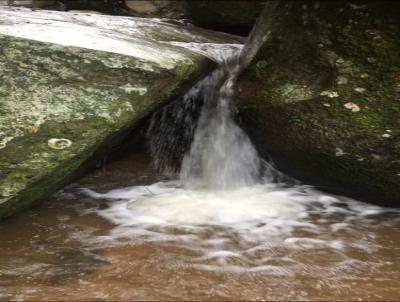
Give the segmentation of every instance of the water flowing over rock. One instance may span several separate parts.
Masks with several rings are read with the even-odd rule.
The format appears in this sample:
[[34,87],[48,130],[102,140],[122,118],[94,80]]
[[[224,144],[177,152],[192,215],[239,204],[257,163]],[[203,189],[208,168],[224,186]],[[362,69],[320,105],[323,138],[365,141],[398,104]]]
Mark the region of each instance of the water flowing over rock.
[[205,80],[200,87],[200,91],[204,102],[201,114],[199,118],[190,150],[183,160],[181,172],[181,179],[186,188],[196,189],[197,188],[219,189],[226,190],[230,188],[239,188],[256,184],[261,170],[261,162],[255,149],[247,136],[239,126],[234,122],[231,101],[235,75],[232,69],[235,66],[230,66],[228,62],[223,62],[225,65],[227,76],[221,86],[221,75],[217,72]]
[[2,7],[0,11],[0,67],[2,80],[0,86],[0,110],[1,114],[0,129],[0,218],[11,214],[50,194],[69,182],[88,166],[88,160],[111,152],[111,147],[121,141],[138,121],[158,106],[182,94],[200,78],[214,67],[213,62],[198,54],[167,42],[235,43],[241,40],[235,37],[164,22],[158,19],[146,19],[44,11],[36,11]]
[[392,1],[369,1],[361,5],[340,1],[299,2],[293,1],[282,1],[283,5],[291,5],[287,15],[265,43],[248,70],[240,77],[237,88],[238,104],[243,122],[262,153],[272,155],[283,170],[312,183],[343,188],[344,192],[361,196],[370,201],[385,205],[400,206],[400,119],[399,86],[400,65],[399,4]]
[[[148,133],[150,144],[150,149],[156,164],[162,169],[167,168],[167,172],[171,171],[171,166],[179,162],[179,155],[183,157],[180,173],[180,179],[186,189],[195,189],[204,188],[216,190],[223,190],[234,189],[254,185],[267,177],[270,182],[275,171],[270,165],[260,159],[255,148],[246,134],[236,123],[234,115],[235,108],[233,103],[234,89],[238,75],[251,61],[256,54],[263,41],[266,41],[282,13],[287,11],[279,7],[279,2],[269,1],[263,11],[263,17],[252,32],[244,48],[239,48],[232,45],[230,49],[209,47],[198,49],[197,45],[190,44],[186,46],[194,50],[204,52],[219,64],[219,69],[204,79],[194,87],[178,102],[181,106],[173,106],[167,107],[154,114]],[[201,113],[198,108],[202,106]],[[182,121],[176,124],[176,120]]]

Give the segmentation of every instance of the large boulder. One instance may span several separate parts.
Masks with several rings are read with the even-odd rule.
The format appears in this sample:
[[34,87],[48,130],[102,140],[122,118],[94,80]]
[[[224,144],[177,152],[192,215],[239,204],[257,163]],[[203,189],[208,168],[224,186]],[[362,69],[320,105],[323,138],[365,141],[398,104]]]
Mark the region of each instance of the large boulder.
[[382,205],[400,206],[400,37],[399,2],[373,1],[355,4],[342,1],[296,2],[283,1],[285,5],[291,4],[276,30],[263,46],[248,70],[241,76],[237,90],[238,102],[244,123],[264,154],[272,154],[280,167],[295,176],[320,185],[344,189],[344,193],[353,194]]
[[163,22],[159,20],[58,12],[36,11],[2,7],[0,11],[0,211],[0,219],[30,205],[67,184],[88,167],[89,160],[106,154],[147,114],[164,103],[182,94],[200,78],[214,68],[215,64],[207,58],[183,48],[169,44],[165,41],[184,42],[207,42],[211,43],[238,42],[234,37]]

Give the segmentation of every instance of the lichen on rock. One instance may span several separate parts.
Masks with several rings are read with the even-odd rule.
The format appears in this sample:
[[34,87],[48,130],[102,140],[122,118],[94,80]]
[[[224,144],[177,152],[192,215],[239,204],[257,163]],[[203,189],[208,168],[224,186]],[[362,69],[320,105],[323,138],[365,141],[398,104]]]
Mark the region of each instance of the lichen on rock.
[[53,149],[60,150],[70,147],[72,145],[72,141],[68,139],[61,138],[52,138],[48,140],[48,146]]

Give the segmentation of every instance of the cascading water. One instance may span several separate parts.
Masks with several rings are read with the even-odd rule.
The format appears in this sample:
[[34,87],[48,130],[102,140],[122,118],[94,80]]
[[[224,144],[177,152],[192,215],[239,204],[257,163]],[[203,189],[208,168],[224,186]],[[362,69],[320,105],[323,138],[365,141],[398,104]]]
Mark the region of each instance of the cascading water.
[[[234,78],[233,68],[229,60],[236,59],[236,54],[223,62],[223,71],[219,70],[206,79],[200,92],[203,97],[204,103],[201,115],[199,119],[190,151],[184,158],[180,175],[180,179],[186,189],[195,189],[204,188],[218,190],[234,189],[254,185],[258,181],[261,170],[261,161],[254,147],[247,136],[239,126],[234,122],[232,108],[232,101]],[[215,84],[220,82],[221,74],[227,73],[221,86]]]
[[[234,121],[234,108],[233,104],[234,88],[236,80],[241,71],[250,63],[260,47],[268,38],[274,27],[279,23],[279,19],[288,8],[277,1],[268,1],[256,25],[251,33],[245,46],[241,47],[237,45],[224,46],[189,43],[173,43],[200,52],[211,58],[219,64],[219,68],[189,91],[183,98],[183,102],[188,110],[184,113],[171,105],[162,110],[160,123],[159,113],[154,115],[149,130],[150,147],[156,166],[170,172],[172,166],[169,154],[181,155],[185,152],[180,172],[180,180],[186,189],[195,189],[204,188],[218,190],[236,189],[256,184],[262,180],[271,182],[274,174],[278,174],[271,165],[260,159],[255,148],[246,134]],[[193,118],[192,112],[201,105],[202,110],[197,122]],[[182,146],[193,140],[190,149]],[[166,114],[172,117],[165,121]],[[183,136],[178,137],[177,133],[183,133]],[[177,146],[177,137],[179,142]]]
[[347,257],[344,251],[361,248],[371,254],[378,245],[370,240],[367,247],[363,239],[366,234],[355,229],[349,234],[340,235],[335,232],[355,223],[362,224],[366,215],[378,215],[386,210],[343,197],[328,195],[305,185],[280,183],[281,174],[270,164],[259,157],[255,148],[248,137],[235,121],[234,94],[234,85],[241,71],[248,65],[286,11],[286,6],[280,1],[268,1],[260,19],[249,37],[246,45],[228,45],[181,43],[172,43],[205,54],[219,63],[219,68],[196,85],[184,96],[154,114],[147,133],[151,154],[157,167],[169,174],[173,181],[157,183],[149,186],[137,186],[114,190],[103,194],[85,190],[90,197],[111,200],[107,209],[97,209],[96,213],[112,222],[116,225],[108,236],[97,237],[94,244],[113,244],[127,241],[134,245],[143,242],[160,242],[193,250],[203,255],[190,261],[193,266],[200,260],[211,261],[218,258],[217,264],[200,264],[200,269],[256,270],[271,270],[268,260],[258,259],[255,254],[272,249],[289,250],[287,256],[290,260],[290,249],[326,249],[338,254],[343,261],[351,259],[351,254]]
[[242,70],[252,61],[261,45],[266,42],[273,30],[288,9],[288,5],[280,1],[268,1],[245,45],[169,42],[172,44],[199,52],[209,57],[218,63],[219,67],[189,90],[184,96],[153,114],[147,134],[154,165],[175,180],[142,187],[134,187],[112,191],[105,194],[98,194],[87,190],[91,197],[130,200],[118,203],[100,214],[122,225],[139,223],[182,224],[259,223],[271,217],[305,211],[307,202],[322,201],[336,202],[336,197],[328,197],[306,186],[295,185],[291,186],[280,183],[282,174],[269,163],[259,157],[255,148],[246,134],[235,121],[234,92],[235,83]]

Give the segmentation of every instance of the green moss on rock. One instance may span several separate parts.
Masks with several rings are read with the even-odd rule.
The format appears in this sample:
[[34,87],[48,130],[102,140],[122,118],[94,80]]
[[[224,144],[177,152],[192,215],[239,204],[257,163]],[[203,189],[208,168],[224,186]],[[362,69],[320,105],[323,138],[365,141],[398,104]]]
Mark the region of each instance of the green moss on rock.
[[[111,147],[121,141],[131,129],[147,114],[162,104],[182,94],[196,81],[215,66],[213,62],[187,51],[176,49],[178,54],[188,59],[179,61],[174,68],[167,68],[162,65],[119,54],[58,45],[0,35],[0,113],[0,219],[31,205],[42,198],[47,196],[68,183],[85,170],[93,159],[105,155]],[[61,140],[68,143],[54,149],[54,140]]]
[[296,175],[301,175],[317,183],[339,186],[351,193],[361,195],[371,201],[383,205],[400,206],[400,90],[398,85],[400,77],[400,22],[381,8],[389,4],[382,1],[356,5],[345,2],[323,2],[293,3],[288,15],[270,41],[265,44],[252,65],[241,78],[238,90],[239,105],[255,139],[264,145],[267,151],[274,155]]

